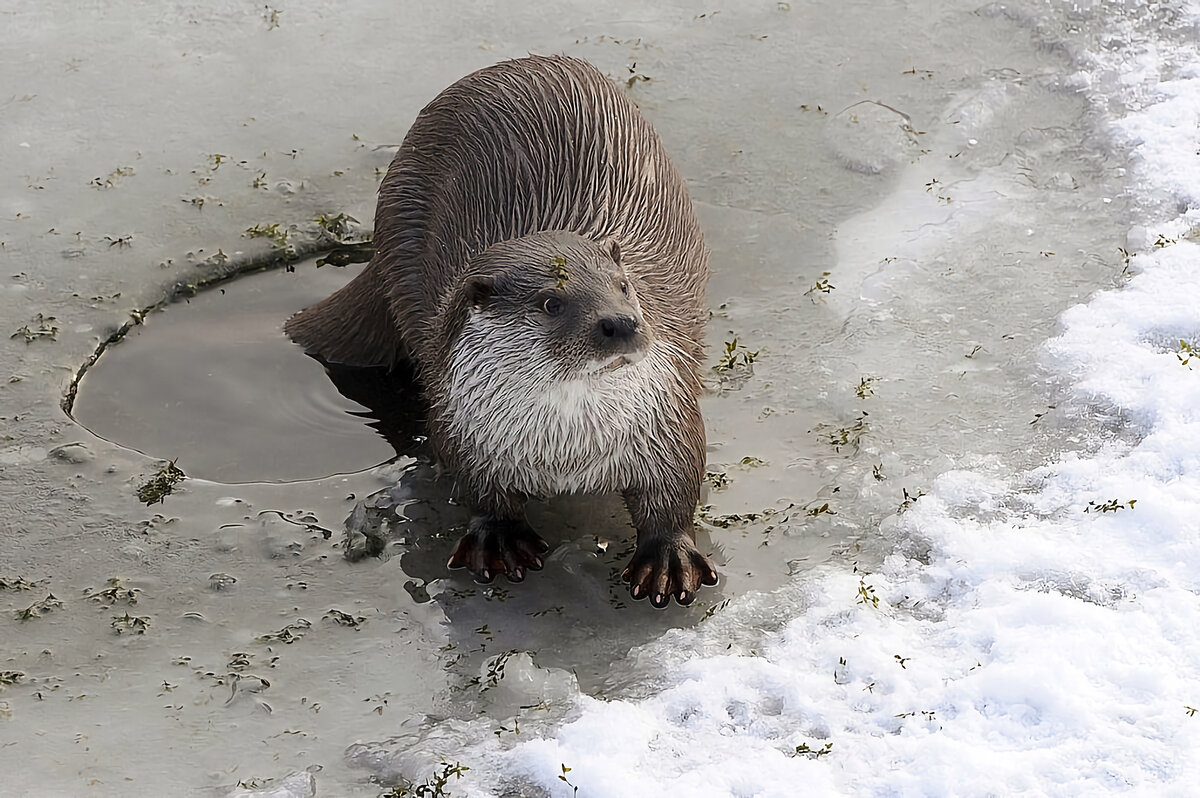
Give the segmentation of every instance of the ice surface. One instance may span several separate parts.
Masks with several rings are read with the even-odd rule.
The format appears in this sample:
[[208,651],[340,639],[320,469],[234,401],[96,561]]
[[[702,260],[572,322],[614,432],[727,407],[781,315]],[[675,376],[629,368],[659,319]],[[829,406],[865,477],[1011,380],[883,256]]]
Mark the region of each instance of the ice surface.
[[313,773],[305,772],[292,773],[278,779],[273,779],[262,785],[247,787],[239,787],[227,793],[228,798],[313,798],[316,794],[316,778]]

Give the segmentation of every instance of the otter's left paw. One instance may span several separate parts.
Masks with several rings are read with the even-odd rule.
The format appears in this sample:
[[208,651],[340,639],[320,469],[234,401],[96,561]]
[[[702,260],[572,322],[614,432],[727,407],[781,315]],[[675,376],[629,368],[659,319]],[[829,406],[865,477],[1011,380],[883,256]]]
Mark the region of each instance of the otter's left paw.
[[657,540],[639,544],[629,564],[622,574],[622,580],[630,585],[630,593],[633,599],[638,600],[648,597],[655,608],[664,608],[673,596],[680,605],[688,605],[692,603],[700,585],[717,585],[718,575],[710,560],[699,552],[691,540],[685,538],[679,541]]
[[522,582],[527,570],[540,570],[544,564],[541,556],[549,549],[549,545],[523,520],[503,520],[490,517],[476,517],[471,521],[468,533],[461,538],[447,564],[450,569],[466,568],[474,574],[477,582],[490,583],[497,574],[504,574],[510,582]]

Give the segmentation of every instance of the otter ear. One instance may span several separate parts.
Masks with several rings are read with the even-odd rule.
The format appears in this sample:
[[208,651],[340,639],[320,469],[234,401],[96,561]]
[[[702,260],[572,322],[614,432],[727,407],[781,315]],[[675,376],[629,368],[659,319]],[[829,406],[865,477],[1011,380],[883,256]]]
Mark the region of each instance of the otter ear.
[[607,243],[610,253],[610,255],[613,261],[617,266],[621,266],[621,253],[620,246],[616,239],[610,239]]
[[469,279],[464,286],[464,291],[468,304],[473,311],[480,312],[488,308],[496,289],[493,278],[489,276],[477,276]]

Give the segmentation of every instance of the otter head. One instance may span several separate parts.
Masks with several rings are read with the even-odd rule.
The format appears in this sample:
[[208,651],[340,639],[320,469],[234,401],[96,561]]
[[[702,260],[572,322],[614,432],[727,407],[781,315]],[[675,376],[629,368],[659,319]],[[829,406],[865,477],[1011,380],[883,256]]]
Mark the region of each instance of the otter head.
[[557,379],[570,379],[613,372],[642,359],[653,341],[653,335],[642,314],[634,281],[622,266],[619,246],[613,241],[596,243],[571,232],[540,232],[495,244],[475,257],[466,268],[449,304],[458,310],[459,333],[469,336],[478,349],[510,356],[515,350],[550,360]]

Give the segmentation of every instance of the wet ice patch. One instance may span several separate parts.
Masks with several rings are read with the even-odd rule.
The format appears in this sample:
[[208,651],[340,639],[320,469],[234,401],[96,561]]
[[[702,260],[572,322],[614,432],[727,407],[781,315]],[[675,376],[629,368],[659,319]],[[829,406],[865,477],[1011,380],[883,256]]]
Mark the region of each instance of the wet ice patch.
[[950,111],[949,120],[954,126],[954,136],[960,146],[975,146],[981,137],[986,137],[997,118],[1011,111],[1012,107],[1018,100],[1023,91],[1022,85],[1010,79],[1015,75],[1004,74],[999,76],[980,89],[967,95]]
[[48,453],[46,447],[27,445],[16,445],[0,449],[0,464],[11,465],[21,465],[39,462],[46,459]]
[[226,798],[311,798],[316,795],[316,779],[313,773],[305,771],[292,773],[278,779],[254,780],[231,790],[226,794]]
[[[1065,97],[1053,77],[1012,75],[1002,72],[958,93],[925,132],[909,131],[919,145],[899,160],[895,186],[875,206],[841,223],[837,233],[837,264],[829,279],[839,287],[827,300],[846,313],[854,311],[859,300],[884,309],[898,297],[919,293],[922,284],[913,282],[914,275],[928,277],[980,271],[979,280],[996,286],[998,306],[1007,300],[1005,267],[1019,266],[1024,279],[1034,281],[1059,247],[1051,242],[1065,239],[1061,225],[1084,216],[1078,205],[1093,200],[1069,196],[1082,186],[1073,169],[1095,174],[1102,155],[1081,150],[1078,128],[1083,124],[1075,97]],[[1063,207],[1050,213],[1047,204],[1058,202]],[[1046,198],[1047,191],[1065,196]]]
[[901,110],[875,100],[862,100],[829,117],[825,131],[826,139],[840,161],[849,169],[870,175],[878,175],[902,166],[918,156],[921,150],[920,135],[908,114]]

